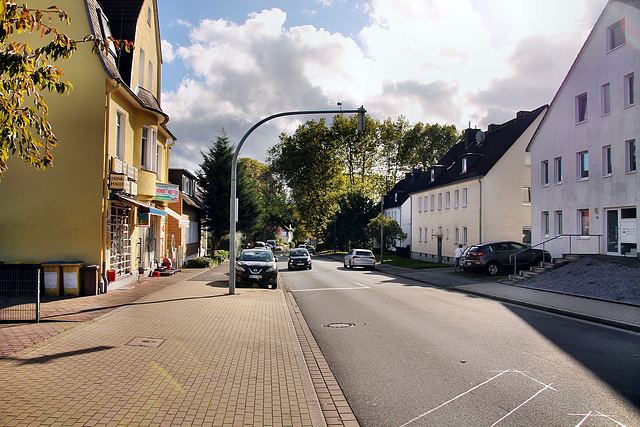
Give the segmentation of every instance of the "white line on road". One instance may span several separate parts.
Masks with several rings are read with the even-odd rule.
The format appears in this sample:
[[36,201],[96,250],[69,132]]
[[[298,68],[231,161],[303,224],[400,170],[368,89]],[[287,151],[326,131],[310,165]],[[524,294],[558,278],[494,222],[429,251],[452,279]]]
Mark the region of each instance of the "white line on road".
[[371,288],[367,286],[356,282],[354,283],[359,286],[355,287],[351,287],[331,288],[322,288],[300,289],[294,289],[290,291],[292,292],[299,292],[320,291],[325,291],[346,290],[354,290],[369,289]]
[[520,408],[532,400],[538,395],[542,392],[550,388],[553,383],[551,383],[544,388],[540,390],[528,399],[519,405],[504,416],[491,425],[493,427],[508,417]]

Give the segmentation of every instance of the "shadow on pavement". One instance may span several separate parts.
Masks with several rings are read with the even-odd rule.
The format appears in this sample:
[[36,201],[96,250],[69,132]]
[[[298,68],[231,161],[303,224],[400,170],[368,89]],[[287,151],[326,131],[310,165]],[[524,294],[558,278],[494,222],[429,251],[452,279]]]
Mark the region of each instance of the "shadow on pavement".
[[[640,337],[636,334],[566,317],[557,317],[555,321],[549,322],[547,313],[520,307],[509,304],[504,304],[507,308],[534,328],[561,349],[608,384],[636,407],[640,409],[640,341]],[[584,337],[591,337],[586,341]]]
[[85,349],[66,352],[59,353],[55,354],[42,356],[34,358],[25,359],[10,357],[5,358],[5,360],[13,360],[20,363],[21,365],[36,364],[43,364],[58,359],[79,355],[97,352],[111,349],[116,347],[110,346],[98,346]]

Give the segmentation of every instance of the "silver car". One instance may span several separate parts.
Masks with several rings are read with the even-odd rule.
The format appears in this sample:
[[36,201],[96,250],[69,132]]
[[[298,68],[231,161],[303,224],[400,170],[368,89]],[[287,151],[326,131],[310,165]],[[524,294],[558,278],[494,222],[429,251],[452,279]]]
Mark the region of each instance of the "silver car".
[[376,260],[374,255],[371,250],[363,249],[352,249],[344,258],[344,268],[363,267],[368,270],[372,270],[375,268]]

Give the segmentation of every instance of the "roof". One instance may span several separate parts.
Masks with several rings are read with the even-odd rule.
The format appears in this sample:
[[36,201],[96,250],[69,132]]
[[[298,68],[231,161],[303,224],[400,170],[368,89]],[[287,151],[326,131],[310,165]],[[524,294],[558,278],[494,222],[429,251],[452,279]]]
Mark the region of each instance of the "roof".
[[[432,167],[424,174],[420,178],[413,192],[425,190],[485,176],[539,116],[547,110],[548,104],[529,112],[519,112],[516,118],[500,125],[491,125],[484,135],[484,141],[478,142],[474,139],[478,130],[469,128],[465,133],[468,139],[453,146],[442,158],[438,164]],[[467,171],[462,173],[462,158],[467,158]],[[430,179],[433,173],[434,179]]]
[[426,173],[421,170],[417,169],[410,173],[406,173],[404,178],[397,183],[384,197],[384,208],[387,209],[393,208],[401,206],[410,197],[410,193],[418,189],[420,182],[420,177]]

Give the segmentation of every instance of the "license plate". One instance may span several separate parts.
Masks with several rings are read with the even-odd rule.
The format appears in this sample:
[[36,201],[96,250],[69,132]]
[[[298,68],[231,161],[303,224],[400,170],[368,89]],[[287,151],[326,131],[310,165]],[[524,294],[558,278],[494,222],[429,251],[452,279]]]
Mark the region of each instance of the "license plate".
[[249,275],[249,278],[252,279],[261,279],[262,277],[262,275]]

